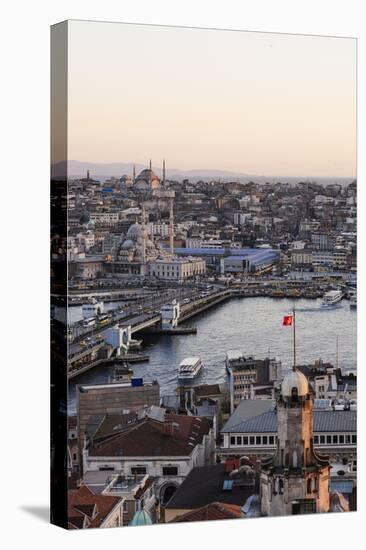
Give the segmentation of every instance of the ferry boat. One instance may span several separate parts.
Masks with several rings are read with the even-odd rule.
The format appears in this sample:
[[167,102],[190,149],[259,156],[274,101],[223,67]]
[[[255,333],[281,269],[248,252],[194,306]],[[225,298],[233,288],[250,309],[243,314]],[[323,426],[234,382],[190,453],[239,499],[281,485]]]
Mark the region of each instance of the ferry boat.
[[189,381],[195,379],[199,375],[201,371],[203,366],[200,357],[188,357],[181,362],[179,366],[179,370],[178,379],[182,381]]
[[327,308],[335,306],[336,304],[342,300],[343,296],[343,295],[342,291],[338,290],[332,290],[328,292],[323,296],[323,302],[322,300],[321,307],[323,308]]

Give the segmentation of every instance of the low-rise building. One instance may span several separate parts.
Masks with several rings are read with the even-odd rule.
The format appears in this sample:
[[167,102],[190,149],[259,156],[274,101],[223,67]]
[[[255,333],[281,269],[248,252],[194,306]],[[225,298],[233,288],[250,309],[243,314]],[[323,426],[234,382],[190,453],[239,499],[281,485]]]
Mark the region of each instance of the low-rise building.
[[194,467],[214,463],[214,436],[212,423],[208,418],[184,415],[168,414],[158,415],[154,413],[154,417],[144,417],[126,428],[114,429],[112,434],[96,442],[91,439],[83,449],[83,472],[103,470],[114,471],[126,476],[147,475],[155,478],[155,493],[161,503],[166,503],[180,484]]
[[84,485],[79,488],[68,491],[68,529],[102,528],[117,527],[123,526],[123,499],[115,496],[97,495],[92,492],[89,488]]
[[173,257],[171,258],[161,259],[159,258],[149,264],[149,274],[163,280],[182,281],[194,278],[198,276],[203,276],[206,272],[206,262],[202,258],[192,257],[181,258]]

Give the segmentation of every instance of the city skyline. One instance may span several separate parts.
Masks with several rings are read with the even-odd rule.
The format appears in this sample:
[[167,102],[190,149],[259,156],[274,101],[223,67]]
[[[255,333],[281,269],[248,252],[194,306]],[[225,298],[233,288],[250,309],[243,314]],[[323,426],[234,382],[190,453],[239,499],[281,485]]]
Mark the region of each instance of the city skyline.
[[91,162],[111,163],[121,158],[143,163],[150,158],[160,158],[162,150],[171,165],[183,170],[206,168],[266,176],[331,177],[356,177],[356,41],[352,39],[199,29],[71,21],[69,29],[69,121],[68,158]]

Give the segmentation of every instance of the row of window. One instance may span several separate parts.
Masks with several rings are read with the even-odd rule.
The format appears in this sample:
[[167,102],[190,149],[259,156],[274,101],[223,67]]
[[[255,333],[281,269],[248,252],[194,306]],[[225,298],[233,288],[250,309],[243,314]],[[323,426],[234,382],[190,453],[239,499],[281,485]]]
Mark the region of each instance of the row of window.
[[271,436],[230,436],[230,445],[244,446],[251,445],[272,445],[276,444],[277,440],[277,436],[269,435]]
[[[174,466],[163,466],[162,469],[162,475],[165,476],[174,476],[178,475],[178,467]],[[147,472],[147,468],[144,466],[133,466],[135,467],[131,467],[131,475],[145,475]]]
[[327,434],[329,435],[314,435],[314,445],[328,445],[357,444],[357,434],[331,434],[333,435]]
[[[241,446],[251,446],[253,445],[258,446],[263,445],[263,446],[276,444],[277,440],[277,436],[269,435],[258,435],[254,436],[230,436],[230,445]],[[357,434],[329,434],[327,435],[314,435],[314,445],[332,445],[355,444],[357,443]]]

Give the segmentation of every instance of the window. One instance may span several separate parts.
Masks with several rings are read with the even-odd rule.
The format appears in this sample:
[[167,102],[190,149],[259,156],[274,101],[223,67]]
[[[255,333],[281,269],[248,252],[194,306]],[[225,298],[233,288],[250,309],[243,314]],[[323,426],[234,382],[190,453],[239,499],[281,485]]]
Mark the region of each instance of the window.
[[332,440],[333,444],[338,444],[338,435],[333,435]]
[[312,485],[311,478],[308,478],[307,481],[307,492],[309,495],[312,491]]
[[357,440],[357,436],[356,435],[352,435],[352,443],[356,444]]
[[140,466],[134,466],[136,467],[131,467],[131,474],[134,475],[145,475],[146,473],[146,467]]
[[318,444],[319,442],[319,437],[320,436],[316,435],[314,437],[314,444]]
[[339,442],[340,444],[344,444],[344,435],[339,435]]
[[250,445],[254,445],[255,444],[255,440],[254,436],[250,436],[249,441],[250,439]]
[[244,445],[248,445],[248,438],[249,437],[245,436],[243,438],[243,443]]
[[267,445],[268,443],[268,438],[267,436],[263,436],[262,441],[263,445]]
[[162,468],[163,476],[177,476],[178,474],[178,468],[175,466],[163,466]]
[[332,442],[332,437],[331,435],[327,435],[326,438],[326,440],[327,444],[331,444]]
[[236,440],[234,436],[231,436],[230,439],[230,443],[231,445],[235,445]]
[[346,435],[346,442],[347,444],[351,443],[351,436],[350,435]]
[[242,437],[240,436],[239,435],[236,439],[237,446],[238,445],[242,445]]
[[326,436],[322,435],[320,437],[320,444],[325,444],[325,437]]
[[256,436],[256,445],[261,445],[261,436]]
[[128,501],[125,500],[123,503],[123,512],[126,513],[128,512]]

